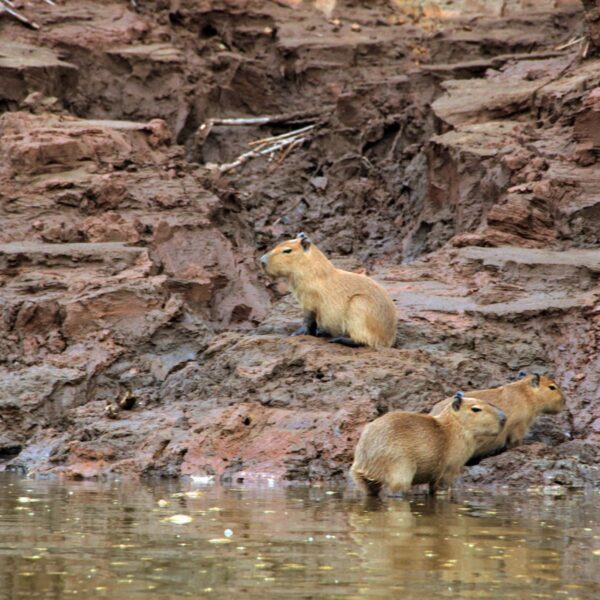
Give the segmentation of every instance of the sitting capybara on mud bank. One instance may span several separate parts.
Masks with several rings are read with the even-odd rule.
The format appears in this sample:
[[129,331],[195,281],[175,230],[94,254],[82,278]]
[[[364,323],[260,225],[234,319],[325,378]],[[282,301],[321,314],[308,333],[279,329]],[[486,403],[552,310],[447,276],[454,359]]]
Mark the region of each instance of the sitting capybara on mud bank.
[[[507,417],[506,425],[496,438],[483,440],[475,450],[470,462],[475,462],[481,458],[495,454],[504,449],[516,446],[521,443],[534,419],[541,414],[557,414],[565,408],[565,398],[559,386],[550,377],[531,374],[515,382],[495,388],[465,392],[468,396],[489,402],[503,410]],[[430,415],[439,415],[453,400],[446,399],[437,403],[430,411]]]
[[330,341],[352,346],[391,347],[395,340],[397,319],[394,303],[385,289],[367,276],[337,269],[302,232],[297,238],[283,242],[261,257],[261,262],[267,274],[273,277],[287,277],[291,290],[304,312],[304,324],[293,335],[316,335],[320,332],[332,336]]
[[465,396],[460,392],[455,395],[450,405],[437,416],[398,411],[389,413],[366,425],[357,444],[351,474],[358,485],[371,495],[378,495],[384,485],[390,492],[407,492],[413,484],[429,483],[431,494],[441,487],[449,485],[472,454],[482,438],[499,434],[507,419],[502,411],[486,402]]

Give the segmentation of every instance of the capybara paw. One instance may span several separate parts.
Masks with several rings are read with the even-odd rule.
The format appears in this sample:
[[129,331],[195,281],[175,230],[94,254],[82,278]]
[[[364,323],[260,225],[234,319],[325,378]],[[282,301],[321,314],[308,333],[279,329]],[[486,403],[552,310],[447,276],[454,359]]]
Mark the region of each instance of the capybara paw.
[[357,348],[363,345],[355,341],[348,337],[340,336],[329,338],[328,343],[338,343],[350,347]]
[[297,329],[292,333],[289,335],[294,336],[308,335],[309,333],[308,328],[305,326],[307,325],[303,325]]

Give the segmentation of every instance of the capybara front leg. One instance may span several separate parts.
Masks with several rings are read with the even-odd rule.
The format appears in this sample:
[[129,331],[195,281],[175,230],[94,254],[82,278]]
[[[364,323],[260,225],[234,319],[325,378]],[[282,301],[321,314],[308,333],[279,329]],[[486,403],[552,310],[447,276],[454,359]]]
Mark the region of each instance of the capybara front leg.
[[303,325],[292,333],[291,336],[309,335],[313,336],[317,335],[317,327],[316,314],[311,311],[306,311],[304,317]]

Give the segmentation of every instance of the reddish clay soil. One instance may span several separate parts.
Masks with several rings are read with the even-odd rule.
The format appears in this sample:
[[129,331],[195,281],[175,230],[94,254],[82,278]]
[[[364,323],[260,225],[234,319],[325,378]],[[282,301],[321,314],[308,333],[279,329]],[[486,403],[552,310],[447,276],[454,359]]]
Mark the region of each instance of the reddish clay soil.
[[[538,418],[524,445],[465,470],[462,484],[583,487],[600,482],[600,60],[591,52],[581,60],[581,44],[560,47],[585,30],[578,0],[445,3],[420,11],[413,2],[254,0],[100,2],[27,3],[23,10],[40,24],[38,32],[0,14],[0,469],[74,477],[211,475],[222,481],[345,482],[357,438],[365,422],[392,409],[423,411],[454,391],[501,385],[521,369],[552,374],[566,392],[568,409],[561,415]],[[399,319],[396,347],[380,351],[345,348],[316,338],[289,338],[302,316],[283,285],[262,276],[257,259],[268,247],[303,230],[342,268],[365,269],[392,292]],[[219,167],[249,150],[249,142],[312,125],[302,142],[220,173]],[[229,126],[209,119],[284,115],[267,125]]]

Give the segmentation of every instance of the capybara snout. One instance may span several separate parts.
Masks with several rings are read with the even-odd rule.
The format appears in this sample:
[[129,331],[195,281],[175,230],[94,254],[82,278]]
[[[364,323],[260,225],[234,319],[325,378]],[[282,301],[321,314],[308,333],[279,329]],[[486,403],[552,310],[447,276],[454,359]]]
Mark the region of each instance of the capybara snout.
[[506,414],[501,409],[497,408],[497,411],[499,415],[500,421],[500,429],[501,431],[504,427],[506,423],[507,419]]

